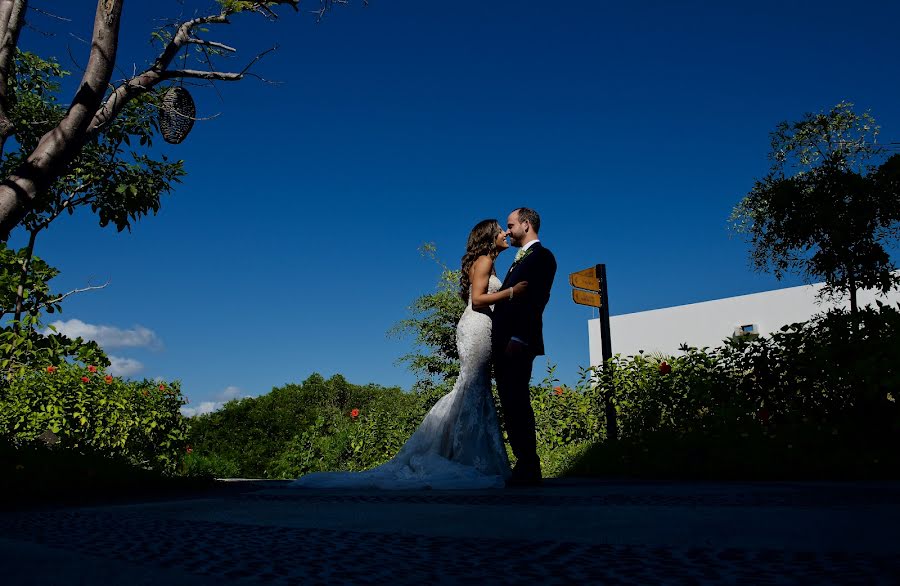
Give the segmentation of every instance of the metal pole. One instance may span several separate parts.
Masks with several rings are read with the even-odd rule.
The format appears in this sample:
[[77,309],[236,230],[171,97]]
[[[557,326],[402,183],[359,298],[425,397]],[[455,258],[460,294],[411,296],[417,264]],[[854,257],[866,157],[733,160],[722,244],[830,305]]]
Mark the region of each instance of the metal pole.
[[[612,350],[610,334],[610,325],[607,280],[605,264],[599,264],[595,266],[600,288],[600,302],[601,348],[603,363],[603,370],[607,370],[607,361],[612,358]],[[613,400],[614,390],[612,381],[608,378],[606,382],[608,386],[603,393],[603,405],[607,427],[607,441],[616,442],[618,438],[617,414]]]
[[606,269],[605,264],[597,264],[596,271],[600,285],[600,289],[601,307],[599,308],[601,331],[601,352],[604,363],[612,357],[612,351],[610,333],[609,300],[608,295]]

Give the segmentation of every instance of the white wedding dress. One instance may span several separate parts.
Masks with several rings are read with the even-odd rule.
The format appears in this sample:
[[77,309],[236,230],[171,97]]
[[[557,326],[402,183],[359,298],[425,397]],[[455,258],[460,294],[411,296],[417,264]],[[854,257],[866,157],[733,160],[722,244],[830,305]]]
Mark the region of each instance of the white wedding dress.
[[[463,489],[502,488],[511,472],[491,393],[490,372],[491,338],[491,316],[472,310],[471,296],[457,327],[457,345],[461,362],[460,374],[452,390],[435,404],[411,437],[391,460],[373,469],[359,472],[317,472],[303,476],[292,482],[290,486],[318,488],[437,489]],[[496,292],[502,284],[493,274],[489,281],[489,292]]]

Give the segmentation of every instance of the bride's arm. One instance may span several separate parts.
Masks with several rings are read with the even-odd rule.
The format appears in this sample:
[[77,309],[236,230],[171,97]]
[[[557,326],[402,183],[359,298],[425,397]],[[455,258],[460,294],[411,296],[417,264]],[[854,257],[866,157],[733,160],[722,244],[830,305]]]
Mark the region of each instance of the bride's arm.
[[[472,307],[477,310],[484,309],[496,303],[511,299],[518,295],[524,295],[527,286],[527,282],[518,283],[511,288],[503,289],[494,293],[488,293],[488,285],[493,265],[493,261],[487,256],[482,256],[476,260],[470,270],[470,281],[472,285]],[[512,289],[512,297],[510,292]]]

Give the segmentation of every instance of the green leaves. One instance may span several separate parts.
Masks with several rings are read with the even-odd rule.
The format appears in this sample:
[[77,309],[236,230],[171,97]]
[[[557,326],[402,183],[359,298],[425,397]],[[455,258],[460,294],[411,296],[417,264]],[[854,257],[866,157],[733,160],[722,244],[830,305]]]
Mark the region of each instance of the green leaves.
[[433,244],[425,244],[420,249],[423,256],[427,256],[442,268],[435,291],[418,297],[408,309],[409,317],[395,325],[387,334],[400,337],[411,336],[414,341],[414,351],[399,360],[406,364],[417,376],[416,390],[422,392],[452,383],[459,374],[459,359],[456,343],[456,326],[465,308],[465,304],[459,297],[459,271],[449,269],[438,260]]
[[161,28],[150,33],[150,44],[158,44],[163,47],[165,46],[172,40],[173,36],[172,32],[166,28]]
[[751,245],[751,261],[756,270],[773,272],[779,280],[788,272],[826,281],[825,295],[850,294],[854,311],[856,289],[875,289],[885,293],[899,283],[892,272],[895,268],[887,252],[897,240],[900,217],[900,182],[896,176],[900,158],[896,155],[884,161],[884,150],[875,142],[879,129],[870,113],[856,114],[849,103],[841,102],[827,113],[807,114],[800,122],[779,124],[772,134],[772,167],[766,176],[756,181],[752,189],[734,209],[731,218],[733,229],[747,237]]
[[59,295],[51,290],[49,282],[60,272],[37,257],[30,257],[28,272],[22,280],[22,268],[26,261],[28,253],[26,248],[14,252],[0,242],[0,315],[14,314],[20,286],[22,287],[22,313],[18,322],[13,320],[0,329],[0,367],[6,379],[23,375],[27,370],[50,365],[58,365],[68,361],[79,361],[83,364],[109,365],[109,361],[96,342],[79,339],[72,340],[60,334],[51,326],[43,333],[41,318],[43,312],[54,313],[60,311]]
[[[762,338],[729,340],[722,348],[683,348],[683,353],[676,357],[614,356],[598,374],[598,389],[611,389],[622,437],[633,442],[658,433],[705,433],[714,430],[772,428],[781,425],[843,426],[847,423],[869,427],[873,433],[890,432],[900,418],[900,411],[890,392],[900,383],[900,373],[895,358],[900,349],[900,311],[890,306],[862,309],[855,315],[842,311],[821,315],[808,322],[787,325],[778,332]],[[661,369],[663,358],[668,366]]]
[[[385,461],[394,454],[412,433],[424,414],[417,395],[402,392],[399,388],[387,388],[376,385],[353,385],[338,374],[327,380],[315,373],[300,384],[292,384],[277,388],[265,395],[228,402],[219,411],[192,418],[190,442],[194,450],[188,465],[208,470],[216,465],[223,468],[213,475],[238,475],[248,477],[291,478],[310,471],[335,469],[354,470],[370,468]],[[353,409],[358,409],[357,416],[353,417]]]
[[272,5],[275,3],[267,2],[261,2],[242,0],[216,0],[221,7],[223,13],[229,14],[238,13],[244,11],[251,10],[249,11],[257,10],[259,4]]
[[46,367],[30,368],[0,388],[0,438],[9,444],[21,448],[46,443],[47,431],[54,433],[54,449],[73,450],[83,453],[97,453],[109,458],[120,458],[139,466],[170,474],[175,472],[182,455],[187,433],[187,423],[179,411],[184,402],[177,382],[165,385],[163,391],[155,381],[127,381],[104,375],[102,368],[93,370],[84,366],[62,363],[50,373]]
[[[105,126],[97,137],[83,146],[68,168],[45,193],[39,194],[23,223],[29,231],[41,230],[63,212],[74,213],[76,209],[88,208],[97,215],[101,228],[111,224],[119,231],[130,229],[132,223],[149,214],[158,212],[162,195],[169,193],[185,174],[183,161],[169,161],[163,156],[157,159],[148,154],[158,130],[157,115],[161,88],[131,98],[119,115]],[[16,128],[16,142],[19,149],[4,153],[0,166],[7,175],[25,160],[45,134],[58,124],[67,110],[56,101],[62,79],[66,74],[54,60],[44,60],[30,53],[18,52],[16,56],[17,73],[11,92],[13,102],[10,117]]]

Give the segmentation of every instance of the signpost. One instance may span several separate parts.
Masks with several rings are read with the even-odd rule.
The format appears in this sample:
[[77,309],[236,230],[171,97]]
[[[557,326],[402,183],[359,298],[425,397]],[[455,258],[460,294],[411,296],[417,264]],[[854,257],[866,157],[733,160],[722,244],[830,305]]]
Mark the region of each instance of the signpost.
[[[572,295],[575,303],[599,308],[601,335],[601,351],[603,362],[602,369],[606,367],[607,361],[612,358],[609,309],[606,270],[605,264],[598,265],[570,274],[569,279],[570,284],[573,288]],[[608,387],[602,394],[602,399],[607,425],[607,439],[611,441],[617,441],[617,428],[616,411],[612,398],[614,388]]]
[[573,287],[572,296],[575,303],[599,308],[601,331],[601,352],[604,363],[612,357],[610,334],[608,294],[605,264],[599,264],[595,266],[569,274],[569,284]]

